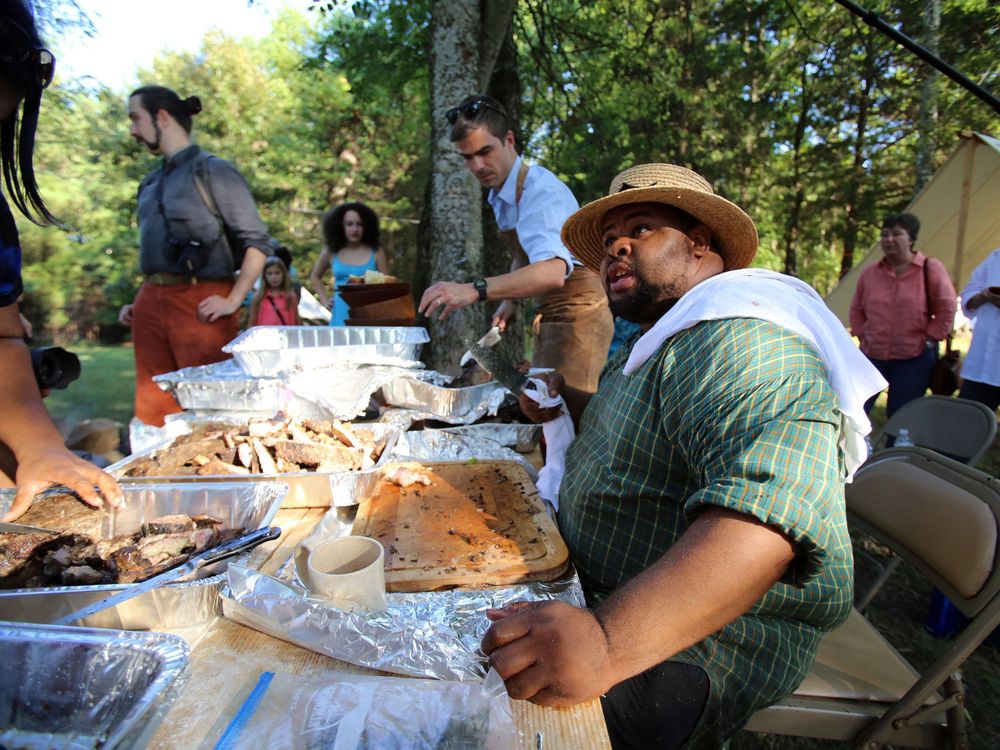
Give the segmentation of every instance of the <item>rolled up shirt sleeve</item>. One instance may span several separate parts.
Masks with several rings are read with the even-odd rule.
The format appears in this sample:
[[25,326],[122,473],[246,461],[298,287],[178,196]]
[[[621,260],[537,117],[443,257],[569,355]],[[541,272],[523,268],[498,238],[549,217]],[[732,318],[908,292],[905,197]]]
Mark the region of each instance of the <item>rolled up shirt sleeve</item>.
[[236,168],[223,159],[213,158],[208,161],[209,175],[215,200],[220,213],[231,237],[238,246],[231,249],[239,254],[251,246],[267,254],[269,250],[270,237],[267,229],[260,217],[248,184],[244,178]]
[[691,402],[700,404],[698,409],[678,410],[663,424],[684,449],[688,460],[701,479],[700,486],[685,502],[685,515],[691,520],[707,506],[723,507],[753,518],[792,539],[800,553],[782,578],[782,582],[800,588],[823,573],[831,550],[841,545],[833,530],[846,533],[841,465],[837,446],[839,419],[835,411],[836,397],[824,374],[822,362],[805,341],[789,333],[773,330],[758,338],[751,329],[746,337],[719,338],[714,344],[724,348],[732,347],[731,356],[715,356],[714,362],[729,362],[717,376],[700,380],[700,392],[691,395]]
[[519,205],[518,220],[516,226],[519,241],[531,263],[558,258],[566,262],[567,276],[573,271],[573,259],[568,249],[561,243],[561,227],[568,217],[578,209],[578,203],[570,190],[553,176],[551,180],[532,182],[532,174],[530,170],[522,199]]
[[927,336],[929,340],[940,341],[945,339],[952,330],[957,304],[957,296],[954,286],[944,265],[935,259],[926,258],[927,269],[928,295],[933,316],[927,327]]

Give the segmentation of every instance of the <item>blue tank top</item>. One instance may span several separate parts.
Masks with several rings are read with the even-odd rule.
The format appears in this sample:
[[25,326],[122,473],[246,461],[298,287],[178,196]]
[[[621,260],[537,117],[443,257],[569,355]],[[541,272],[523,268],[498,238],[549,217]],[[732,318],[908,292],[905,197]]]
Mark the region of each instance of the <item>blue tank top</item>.
[[349,312],[348,306],[336,289],[341,285],[348,284],[348,276],[361,276],[368,270],[377,270],[375,254],[373,250],[369,259],[365,264],[354,265],[343,263],[339,258],[339,254],[334,254],[331,266],[334,278],[333,304],[329,326],[344,326]]

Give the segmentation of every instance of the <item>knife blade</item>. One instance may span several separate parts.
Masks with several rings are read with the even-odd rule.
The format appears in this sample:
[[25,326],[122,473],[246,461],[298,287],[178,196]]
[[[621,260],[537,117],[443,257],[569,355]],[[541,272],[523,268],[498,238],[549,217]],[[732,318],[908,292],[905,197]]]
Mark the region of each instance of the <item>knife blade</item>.
[[515,365],[506,359],[499,353],[492,349],[484,347],[466,340],[467,347],[473,358],[488,372],[492,375],[495,380],[504,386],[516,396],[520,395],[528,385],[528,378],[517,369]]
[[[494,326],[483,336],[477,341],[477,345],[484,347],[491,348],[501,341],[501,332],[499,326]],[[460,360],[460,367],[464,368],[474,359],[470,351],[467,350],[462,356]]]
[[196,570],[257,546],[262,543],[276,539],[281,535],[281,529],[277,527],[265,527],[193,556],[180,565],[150,578],[129,588],[58,619],[52,625],[68,625],[111,607],[189,574]]
[[38,534],[45,534],[58,536],[60,532],[54,530],[23,524],[16,523],[0,522],[0,533]]

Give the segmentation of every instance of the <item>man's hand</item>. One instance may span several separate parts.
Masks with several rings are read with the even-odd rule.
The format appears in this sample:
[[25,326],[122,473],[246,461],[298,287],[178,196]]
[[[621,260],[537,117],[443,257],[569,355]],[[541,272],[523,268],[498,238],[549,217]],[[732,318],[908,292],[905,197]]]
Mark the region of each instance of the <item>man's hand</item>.
[[615,663],[602,627],[592,612],[561,602],[518,602],[501,609],[487,609],[487,617],[494,622],[484,636],[481,646],[489,661],[503,679],[510,697],[529,700],[546,706],[571,706],[600,696],[620,680],[616,676]]
[[118,318],[118,321],[125,326],[131,326],[133,321],[133,312],[134,304],[126,304],[121,307]]
[[103,507],[106,500],[113,507],[119,507],[123,502],[123,495],[115,479],[92,464],[80,458],[61,446],[52,446],[25,454],[18,454],[18,467],[16,477],[17,491],[11,510],[0,520],[11,523],[28,510],[36,494],[54,484],[61,484],[74,491],[88,504],[98,508]]
[[229,316],[238,310],[241,301],[232,301],[227,297],[223,297],[219,295],[211,295],[200,302],[198,306],[198,316],[200,321],[210,323],[222,317]]
[[437,312],[439,320],[444,320],[453,312],[473,304],[479,300],[478,292],[471,283],[436,282],[423,293],[418,309],[419,312],[430,318]]
[[506,331],[508,323],[514,316],[516,312],[516,306],[514,300],[503,300],[493,315],[491,322],[491,327],[497,327],[501,332]]
[[[519,397],[519,405],[521,410],[527,418],[536,423],[542,423],[550,421],[560,416],[562,412],[560,407],[543,408],[535,401],[523,393]],[[554,372],[531,376],[545,382],[547,386],[549,395],[554,398],[562,394],[564,386],[564,378],[558,373]]]

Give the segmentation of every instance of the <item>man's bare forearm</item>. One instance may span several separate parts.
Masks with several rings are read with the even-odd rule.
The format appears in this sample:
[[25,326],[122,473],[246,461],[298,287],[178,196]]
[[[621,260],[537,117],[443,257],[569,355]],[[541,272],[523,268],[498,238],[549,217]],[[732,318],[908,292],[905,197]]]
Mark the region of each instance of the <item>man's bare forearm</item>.
[[721,508],[708,508],[699,516],[676,544],[658,561],[615,591],[594,610],[606,635],[619,681],[629,678],[671,657],[717,631],[748,610],[781,577],[795,556],[795,545],[780,532],[747,516]]

